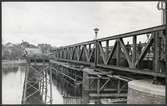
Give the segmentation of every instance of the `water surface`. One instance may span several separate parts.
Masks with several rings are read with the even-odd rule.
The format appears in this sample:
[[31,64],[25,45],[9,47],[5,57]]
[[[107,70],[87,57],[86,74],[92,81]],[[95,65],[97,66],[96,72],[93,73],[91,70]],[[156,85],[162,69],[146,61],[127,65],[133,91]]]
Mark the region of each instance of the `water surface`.
[[[9,68],[2,69],[2,104],[21,104],[22,95],[23,89],[24,80],[25,76],[25,67],[23,66],[19,66],[14,68],[7,67]],[[59,92],[56,87],[55,84],[52,84],[53,100],[53,104],[63,104],[63,97]]]

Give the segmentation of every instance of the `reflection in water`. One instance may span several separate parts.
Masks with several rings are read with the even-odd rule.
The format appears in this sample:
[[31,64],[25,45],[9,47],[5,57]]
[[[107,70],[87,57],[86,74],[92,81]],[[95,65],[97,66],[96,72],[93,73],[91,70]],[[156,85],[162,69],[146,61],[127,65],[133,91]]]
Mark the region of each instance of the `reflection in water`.
[[[12,68],[8,68],[2,69],[2,104],[21,104],[21,103],[23,88],[25,73],[25,68],[24,66],[20,66],[18,67]],[[53,92],[52,90],[53,100],[53,104],[63,104],[63,96],[58,92],[57,88],[53,82],[52,88]]]
[[63,98],[61,94],[60,93],[59,91],[58,93],[57,87],[53,84],[52,88],[53,92],[52,90],[53,94],[53,104],[63,104]]
[[16,73],[17,72],[19,67],[8,67],[6,68],[2,68],[2,74],[6,74],[5,75],[9,73]]
[[66,104],[81,104],[82,100],[82,95],[81,97],[82,93],[82,88],[81,84],[75,84],[72,80],[70,83],[70,79],[65,79],[68,77],[64,78],[66,77],[62,76],[62,74],[53,72],[53,80],[55,81],[53,81],[56,86],[58,90],[61,94],[62,96],[63,94],[63,103]]
[[23,86],[24,78],[24,73],[25,73],[22,67],[17,67],[19,68],[12,68],[14,69],[9,68],[7,68],[11,70],[2,69],[2,103],[5,104],[20,104],[21,102]]

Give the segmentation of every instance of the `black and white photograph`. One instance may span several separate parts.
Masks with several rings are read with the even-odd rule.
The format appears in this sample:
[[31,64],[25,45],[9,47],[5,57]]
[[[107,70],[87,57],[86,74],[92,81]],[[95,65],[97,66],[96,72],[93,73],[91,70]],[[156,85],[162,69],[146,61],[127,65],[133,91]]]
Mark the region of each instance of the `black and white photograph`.
[[166,10],[165,1],[155,1],[75,1],[71,2],[63,1],[37,1],[33,2],[29,1],[5,2],[4,0],[1,4],[2,12],[2,53],[2,67],[1,71],[2,75],[2,105],[11,104],[67,104],[165,104],[166,102],[165,90],[166,76],[166,57],[165,53],[166,37]]

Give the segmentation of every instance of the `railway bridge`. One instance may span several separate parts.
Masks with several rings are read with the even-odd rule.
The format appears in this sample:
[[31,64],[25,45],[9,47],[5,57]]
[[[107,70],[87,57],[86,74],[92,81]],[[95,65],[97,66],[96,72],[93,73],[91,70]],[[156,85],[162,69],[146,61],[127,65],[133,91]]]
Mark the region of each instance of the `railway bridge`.
[[[152,90],[152,85],[154,89],[155,88],[160,89],[159,86],[165,86],[165,66],[166,62],[165,53],[165,46],[166,40],[165,36],[166,34],[165,25],[160,25],[162,26],[157,26],[127,33],[116,35],[84,42],[62,47],[57,48],[52,51],[52,57],[50,54],[49,59],[49,74],[51,71],[53,80],[57,85],[57,86],[64,98],[68,98],[77,100],[81,100],[77,103],[87,104],[88,103],[103,103],[107,101],[111,103],[136,103],[140,102],[145,103],[153,103],[153,100],[158,98],[160,103],[165,103],[165,93],[163,90],[155,91],[155,89]],[[159,92],[159,94],[150,94],[147,92],[149,88],[145,88],[142,84],[150,85],[150,91]],[[147,100],[147,101],[142,100],[140,97],[145,94],[146,95],[142,98]],[[134,95],[136,99],[140,100],[142,101],[134,101]],[[137,98],[137,92],[143,92],[138,94],[139,98]],[[96,35],[98,30],[99,29],[95,29]],[[153,98],[151,99],[148,100],[148,98]],[[139,89],[146,89],[142,90]],[[135,81],[135,83],[132,82]],[[41,90],[38,91],[41,92]],[[149,95],[149,97],[146,96]]]

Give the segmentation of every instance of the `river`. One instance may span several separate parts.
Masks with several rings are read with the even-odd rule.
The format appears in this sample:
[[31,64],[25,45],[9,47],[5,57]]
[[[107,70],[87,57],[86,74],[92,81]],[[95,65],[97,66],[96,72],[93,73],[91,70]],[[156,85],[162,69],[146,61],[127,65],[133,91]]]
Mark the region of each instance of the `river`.
[[[11,68],[9,67],[4,69],[3,67],[2,72],[2,104],[21,104],[21,103],[23,88],[25,73],[25,67],[23,66],[17,66],[19,67]],[[52,84],[52,85],[53,104],[63,104],[63,97],[58,90],[55,84]]]

